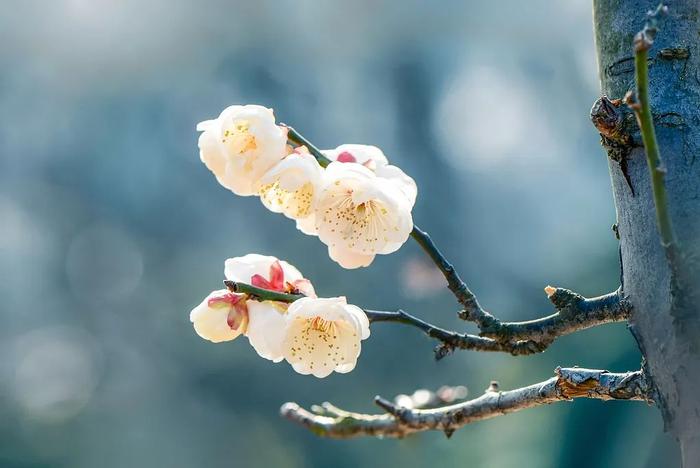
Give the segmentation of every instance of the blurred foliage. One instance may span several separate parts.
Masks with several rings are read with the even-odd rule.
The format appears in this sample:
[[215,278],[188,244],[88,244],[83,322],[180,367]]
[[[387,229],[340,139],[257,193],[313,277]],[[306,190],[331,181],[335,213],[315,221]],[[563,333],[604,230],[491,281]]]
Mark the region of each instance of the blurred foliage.
[[15,2],[0,18],[0,222],[0,467],[244,466],[419,466],[554,467],[660,466],[677,457],[655,409],[636,404],[583,401],[532,410],[463,428],[449,440],[437,432],[401,440],[323,441],[278,418],[279,404],[292,399],[307,406],[327,399],[349,409],[374,411],[370,399],[445,385],[464,385],[477,394],[496,378],[505,389],[547,379],[557,365],[596,367],[619,371],[638,368],[640,356],[624,325],[608,326],[561,339],[544,354],[527,358],[461,352],[436,363],[431,351],[434,344],[414,330],[377,323],[354,373],[316,380],[258,358],[244,339],[215,346],[196,337],[188,321],[188,311],[222,281],[224,258],[252,252],[274,255],[296,264],[324,295],[347,295],[351,302],[373,308],[402,308],[446,327],[469,328],[457,319],[454,299],[435,282],[418,248],[410,243],[362,271],[340,271],[316,239],[300,235],[289,220],[263,210],[257,199],[236,197],[219,186],[199,161],[194,126],[232,103],[258,103],[275,108],[278,119],[292,124],[323,148],[346,143],[376,144],[419,183],[419,197],[414,216],[456,264],[487,308],[507,319],[529,319],[552,311],[541,288],[550,283],[595,296],[618,287],[618,253],[610,227],[615,220],[606,161],[586,115],[598,91],[589,2],[427,2],[324,2],[320,1],[198,2],[76,0]]

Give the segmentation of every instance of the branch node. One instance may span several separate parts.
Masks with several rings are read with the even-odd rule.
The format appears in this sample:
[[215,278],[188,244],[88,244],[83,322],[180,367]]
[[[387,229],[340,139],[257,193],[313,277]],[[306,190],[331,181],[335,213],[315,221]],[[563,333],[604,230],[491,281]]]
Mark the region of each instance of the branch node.
[[435,360],[439,361],[451,354],[454,350],[454,347],[449,345],[445,343],[442,343],[434,348],[434,352]]
[[388,413],[396,417],[400,420],[403,420],[402,416],[403,408],[397,406],[392,403],[388,400],[378,395],[374,397],[374,403]]
[[300,409],[299,405],[293,402],[286,402],[281,406],[280,411],[280,415],[285,418],[289,418],[289,416],[293,414]]
[[484,393],[496,393],[500,391],[500,386],[498,381],[494,380],[492,380],[489,384],[489,386],[485,389]]
[[634,52],[648,51],[653,44],[658,30],[658,23],[662,16],[665,16],[668,12],[668,7],[662,3],[654,10],[647,11],[647,19],[646,24],[643,30],[636,34],[633,41]]
[[590,118],[592,123],[603,137],[610,141],[620,145],[626,146],[631,144],[631,137],[627,131],[625,125],[625,115],[620,107],[622,100],[618,99],[610,100],[607,96],[603,95],[594,102],[590,112]]
[[[575,306],[585,299],[584,297],[568,289],[548,286],[545,290],[546,290],[549,299],[558,311],[562,311]],[[550,291],[547,291],[548,287]]]

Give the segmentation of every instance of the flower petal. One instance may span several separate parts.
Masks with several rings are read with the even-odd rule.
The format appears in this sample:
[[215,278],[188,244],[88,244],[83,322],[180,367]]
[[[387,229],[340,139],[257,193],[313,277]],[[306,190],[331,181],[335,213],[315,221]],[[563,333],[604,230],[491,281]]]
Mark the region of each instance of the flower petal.
[[354,252],[339,246],[329,246],[328,249],[329,257],[334,261],[344,268],[349,269],[354,269],[369,266],[373,261],[376,255],[372,254],[362,254]]
[[279,362],[284,358],[283,351],[283,344],[286,332],[287,324],[284,313],[286,305],[280,303],[269,301],[259,302],[250,300],[247,302],[249,315],[249,321],[246,334],[250,343],[258,354],[262,357],[275,362]]
[[277,260],[271,264],[269,270],[270,284],[273,290],[280,291],[284,291],[285,281],[284,272],[279,260]]
[[[278,260],[276,257],[257,254],[248,254],[244,256],[230,258],[225,261],[224,275],[226,279],[237,282],[250,283],[254,275],[259,275],[264,278],[268,277],[271,265]],[[285,281],[290,282],[304,278],[300,271],[292,265],[285,261],[279,261],[283,271]]]

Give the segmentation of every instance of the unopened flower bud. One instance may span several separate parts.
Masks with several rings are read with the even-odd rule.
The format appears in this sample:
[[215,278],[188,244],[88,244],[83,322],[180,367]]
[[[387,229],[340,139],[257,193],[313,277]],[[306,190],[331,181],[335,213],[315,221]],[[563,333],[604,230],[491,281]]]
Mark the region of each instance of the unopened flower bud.
[[218,290],[213,292],[191,311],[190,318],[196,332],[201,337],[215,343],[233,340],[247,330],[248,322],[248,312],[244,296],[232,293],[227,290]]

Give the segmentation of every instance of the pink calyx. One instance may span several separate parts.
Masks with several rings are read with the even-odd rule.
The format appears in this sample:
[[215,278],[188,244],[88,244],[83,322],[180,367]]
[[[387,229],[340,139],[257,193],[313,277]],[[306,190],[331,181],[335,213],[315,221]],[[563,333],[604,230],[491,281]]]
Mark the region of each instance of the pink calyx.
[[233,330],[239,330],[243,333],[246,332],[249,319],[248,310],[246,301],[240,301],[235,304],[229,312],[227,316],[227,323],[229,327]]
[[273,291],[283,292],[285,289],[284,272],[279,261],[276,261],[271,264],[269,272],[269,280],[259,274],[256,274],[251,277],[251,284],[256,287]]
[[225,293],[218,296],[214,297],[208,299],[207,304],[210,307],[233,306],[237,304],[245,296],[232,293],[228,292],[230,293]]

